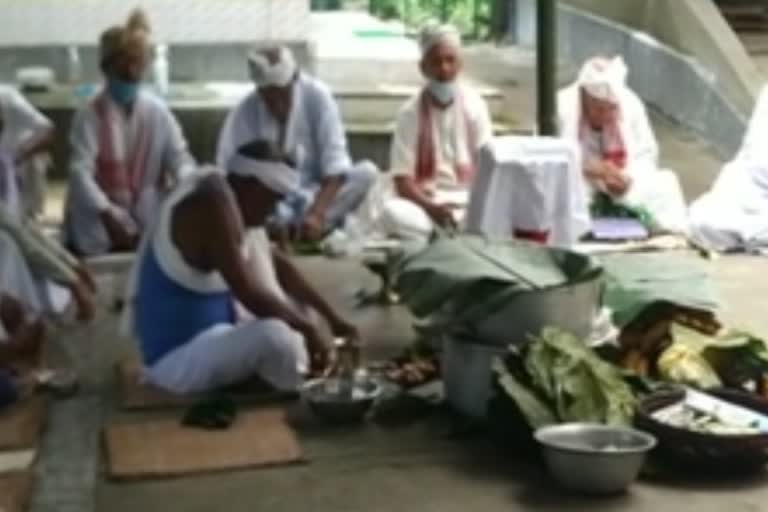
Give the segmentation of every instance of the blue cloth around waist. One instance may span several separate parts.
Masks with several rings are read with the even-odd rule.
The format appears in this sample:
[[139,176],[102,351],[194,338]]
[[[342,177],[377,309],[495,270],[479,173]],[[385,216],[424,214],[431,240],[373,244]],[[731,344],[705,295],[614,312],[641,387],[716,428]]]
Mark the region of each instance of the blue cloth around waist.
[[144,364],[150,366],[172,351],[182,346],[204,331],[217,324],[234,323],[235,313],[231,293],[227,292],[204,293],[191,290],[172,280],[159,265],[154,249],[150,243],[140,263],[138,287],[135,306],[135,327],[139,337]]

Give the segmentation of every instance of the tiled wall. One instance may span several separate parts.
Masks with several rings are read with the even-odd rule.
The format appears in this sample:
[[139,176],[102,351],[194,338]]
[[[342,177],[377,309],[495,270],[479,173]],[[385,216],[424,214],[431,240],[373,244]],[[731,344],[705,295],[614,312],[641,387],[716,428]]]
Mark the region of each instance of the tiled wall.
[[309,0],[52,0],[3,0],[0,21],[0,46],[46,46],[62,44],[92,44],[104,28],[123,21],[134,5],[142,5],[149,13],[155,37],[165,42],[186,44],[239,42],[269,39],[302,39],[310,29],[310,15]]
[[[171,80],[242,80],[246,78],[245,55],[254,43],[268,41],[289,41],[305,68],[314,69],[312,51],[307,42],[310,26],[309,0],[142,0],[135,2],[145,7],[150,16],[155,40],[170,45]],[[64,82],[68,80],[67,45],[78,46],[85,80],[98,79],[96,44],[101,30],[113,24],[123,22],[127,13],[136,4],[125,0],[4,0],[0,17],[0,81],[13,82],[17,68],[28,66],[44,66],[53,69],[58,80]]]

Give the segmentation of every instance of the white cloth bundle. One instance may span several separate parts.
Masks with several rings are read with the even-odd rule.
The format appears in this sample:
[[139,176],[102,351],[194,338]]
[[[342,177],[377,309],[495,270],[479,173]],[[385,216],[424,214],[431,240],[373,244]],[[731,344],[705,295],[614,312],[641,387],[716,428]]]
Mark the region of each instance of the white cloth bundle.
[[499,138],[481,152],[480,165],[472,191],[470,203],[466,219],[467,230],[495,238],[512,238],[516,231],[549,232],[548,245],[560,247],[572,247],[589,228],[589,213],[580,172],[580,151],[575,144],[556,138],[511,136]]

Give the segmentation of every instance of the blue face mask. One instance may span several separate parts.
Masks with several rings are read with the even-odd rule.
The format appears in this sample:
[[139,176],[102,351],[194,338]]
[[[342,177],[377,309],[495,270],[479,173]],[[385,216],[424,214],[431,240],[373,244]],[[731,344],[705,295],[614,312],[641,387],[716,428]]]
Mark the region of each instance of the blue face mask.
[[448,82],[435,80],[431,80],[427,86],[430,93],[439,103],[446,105],[452,102],[455,96],[456,88],[456,83],[452,81]]
[[114,77],[110,77],[107,82],[107,89],[109,94],[114,101],[123,106],[127,106],[133,103],[138,95],[140,86],[140,82],[132,82],[124,81]]

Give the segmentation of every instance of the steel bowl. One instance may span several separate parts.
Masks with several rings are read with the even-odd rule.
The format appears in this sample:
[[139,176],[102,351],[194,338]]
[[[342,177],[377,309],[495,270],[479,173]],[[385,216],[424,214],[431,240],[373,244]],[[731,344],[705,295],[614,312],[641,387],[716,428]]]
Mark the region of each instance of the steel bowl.
[[317,416],[331,423],[344,424],[361,422],[372,408],[377,399],[381,395],[382,388],[380,384],[371,379],[356,383],[353,397],[344,397],[336,393],[329,392],[327,379],[317,379],[306,383],[303,389],[303,395],[311,411]]
[[535,432],[535,437],[543,449],[543,454],[550,472],[557,482],[568,490],[590,494],[612,494],[624,492],[637,478],[647,455],[656,445],[656,439],[652,435],[634,429],[593,424],[572,423],[541,428]]

